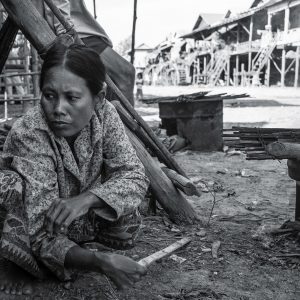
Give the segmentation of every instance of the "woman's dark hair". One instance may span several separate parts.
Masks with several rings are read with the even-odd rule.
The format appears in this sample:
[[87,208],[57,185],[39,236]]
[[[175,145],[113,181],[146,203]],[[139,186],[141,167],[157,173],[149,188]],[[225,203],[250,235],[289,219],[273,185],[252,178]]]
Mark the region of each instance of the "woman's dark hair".
[[98,53],[84,45],[73,44],[69,46],[67,46],[61,43],[56,43],[48,50],[44,58],[44,62],[42,66],[40,80],[40,88],[42,89],[44,82],[46,73],[53,67],[62,66],[71,72],[78,76],[82,78],[86,81],[88,87],[93,95],[97,95],[102,89],[105,78],[105,67]]

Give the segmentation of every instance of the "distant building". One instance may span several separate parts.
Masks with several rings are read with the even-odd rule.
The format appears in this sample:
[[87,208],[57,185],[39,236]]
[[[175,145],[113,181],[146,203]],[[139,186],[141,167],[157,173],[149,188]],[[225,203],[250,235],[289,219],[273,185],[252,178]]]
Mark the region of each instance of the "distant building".
[[[137,71],[145,69],[148,63],[148,58],[149,54],[153,51],[153,48],[144,43],[143,43],[136,47],[135,50],[134,61],[134,65],[137,70]],[[131,55],[131,51],[129,51],[128,53],[129,57]]]
[[264,85],[299,86],[300,31],[300,0],[254,0],[248,10],[235,15],[227,15],[221,20],[208,24],[203,15],[200,15],[192,31],[181,38],[193,39],[198,54],[194,63],[193,83],[197,84],[224,85]]

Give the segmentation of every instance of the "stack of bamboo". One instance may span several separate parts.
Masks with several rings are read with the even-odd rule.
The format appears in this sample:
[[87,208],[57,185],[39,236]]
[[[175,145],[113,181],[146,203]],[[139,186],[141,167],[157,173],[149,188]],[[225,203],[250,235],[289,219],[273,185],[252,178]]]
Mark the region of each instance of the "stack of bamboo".
[[244,93],[245,94],[239,94],[229,95],[226,93],[221,93],[219,94],[207,95],[211,92],[207,91],[201,91],[203,92],[198,92],[190,94],[185,95],[185,94],[177,96],[160,97],[146,98],[141,99],[142,102],[146,104],[153,104],[161,102],[173,101],[182,102],[192,102],[197,101],[214,99],[219,98],[223,100],[230,99],[246,98],[250,96],[249,95]]
[[239,127],[234,127],[231,129],[225,129],[223,134],[224,144],[232,148],[245,152],[247,156],[246,160],[256,160],[279,159],[291,158],[285,151],[284,153],[282,147],[295,148],[300,144],[300,129],[276,128],[261,128]]

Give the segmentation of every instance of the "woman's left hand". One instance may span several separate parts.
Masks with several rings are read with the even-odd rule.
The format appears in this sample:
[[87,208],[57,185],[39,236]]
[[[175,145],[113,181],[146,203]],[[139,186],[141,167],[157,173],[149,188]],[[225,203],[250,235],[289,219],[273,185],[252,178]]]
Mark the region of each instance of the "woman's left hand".
[[[77,196],[66,199],[61,198],[57,198],[51,205],[46,215],[44,225],[47,232],[51,235],[54,233],[66,233],[68,226],[77,218],[87,213],[89,209],[92,205],[91,196],[84,194],[82,194]],[[95,197],[97,196],[91,195]]]

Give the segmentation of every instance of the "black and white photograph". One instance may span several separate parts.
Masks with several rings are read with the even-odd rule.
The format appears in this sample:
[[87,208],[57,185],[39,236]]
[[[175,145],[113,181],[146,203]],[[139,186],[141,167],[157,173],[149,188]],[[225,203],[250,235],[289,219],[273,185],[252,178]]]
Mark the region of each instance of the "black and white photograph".
[[0,300],[300,300],[300,0],[0,0]]

